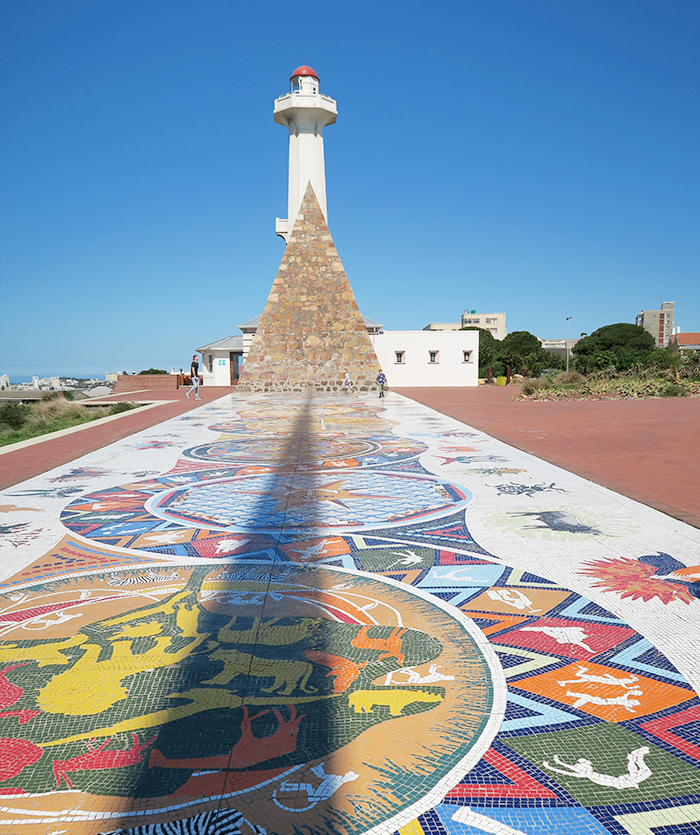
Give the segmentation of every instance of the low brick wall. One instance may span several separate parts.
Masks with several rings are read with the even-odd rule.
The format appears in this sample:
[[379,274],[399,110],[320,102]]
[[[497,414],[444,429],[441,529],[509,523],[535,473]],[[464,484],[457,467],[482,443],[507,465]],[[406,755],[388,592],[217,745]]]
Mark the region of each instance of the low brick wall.
[[119,375],[112,393],[115,394],[141,390],[176,390],[178,387],[178,379],[177,375],[166,374],[164,375]]

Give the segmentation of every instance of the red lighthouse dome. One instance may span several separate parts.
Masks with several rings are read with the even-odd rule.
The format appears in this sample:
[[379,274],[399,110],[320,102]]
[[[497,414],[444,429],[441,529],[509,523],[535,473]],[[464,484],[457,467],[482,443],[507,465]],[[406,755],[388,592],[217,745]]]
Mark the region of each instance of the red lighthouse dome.
[[318,77],[314,70],[308,66],[304,65],[301,65],[294,71],[290,79],[301,76],[312,77],[318,80]]

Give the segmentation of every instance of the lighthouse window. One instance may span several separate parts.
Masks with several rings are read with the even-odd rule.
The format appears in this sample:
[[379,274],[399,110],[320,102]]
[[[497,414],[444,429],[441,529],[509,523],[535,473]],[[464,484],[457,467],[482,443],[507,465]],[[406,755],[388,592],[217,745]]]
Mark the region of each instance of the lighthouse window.
[[463,351],[463,362],[466,363],[471,363],[472,361],[472,351]]
[[437,364],[439,361],[439,351],[430,351],[429,354],[429,362],[432,364]]
[[396,359],[396,363],[399,364],[403,364],[404,362],[404,351],[396,351],[395,353]]

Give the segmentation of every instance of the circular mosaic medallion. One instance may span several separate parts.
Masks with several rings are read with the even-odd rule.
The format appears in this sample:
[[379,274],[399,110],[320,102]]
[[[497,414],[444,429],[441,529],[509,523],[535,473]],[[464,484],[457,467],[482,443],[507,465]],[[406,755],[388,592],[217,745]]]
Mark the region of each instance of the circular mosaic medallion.
[[501,668],[479,629],[456,609],[419,591],[389,580],[339,569],[239,564],[232,566],[172,565],[166,570],[131,569],[70,579],[30,589],[26,606],[59,605],[70,617],[56,619],[38,636],[7,633],[16,667],[12,686],[26,694],[20,706],[47,720],[28,722],[12,752],[18,794],[51,795],[52,813],[64,824],[93,820],[106,832],[122,825],[124,831],[216,812],[221,828],[238,814],[270,834],[291,835],[301,830],[326,835],[395,830],[438,801],[486,752],[503,718],[505,686]]
[[215,462],[253,462],[269,466],[274,465],[280,466],[301,461],[303,463],[321,462],[332,459],[348,459],[366,455],[379,449],[379,444],[366,441],[343,438],[322,438],[307,436],[301,444],[290,442],[282,438],[264,439],[235,439],[206,444],[185,451],[186,457]]
[[389,435],[370,439],[361,439],[342,436],[319,436],[307,435],[300,443],[294,439],[277,438],[239,437],[205,444],[186,450],[184,455],[189,458],[216,464],[253,464],[270,468],[283,468],[292,466],[299,469],[327,468],[379,467],[402,462],[417,458],[426,448],[423,444]]
[[284,530],[297,532],[320,530],[346,531],[396,526],[453,512],[466,505],[471,496],[465,489],[437,479],[376,472],[346,471],[340,473],[286,476],[272,473],[239,477],[184,486],[158,493],[147,501],[145,507],[154,516],[182,525],[221,529],[252,530],[262,532]]

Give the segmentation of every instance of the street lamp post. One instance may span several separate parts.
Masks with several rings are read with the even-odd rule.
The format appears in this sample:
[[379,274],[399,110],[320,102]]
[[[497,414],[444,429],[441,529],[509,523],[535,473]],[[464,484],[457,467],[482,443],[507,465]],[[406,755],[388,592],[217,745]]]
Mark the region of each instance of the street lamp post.
[[567,325],[567,332],[566,355],[566,370],[568,374],[569,368],[569,361],[570,345],[569,340],[570,324],[571,316],[566,317]]

